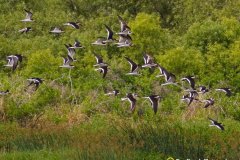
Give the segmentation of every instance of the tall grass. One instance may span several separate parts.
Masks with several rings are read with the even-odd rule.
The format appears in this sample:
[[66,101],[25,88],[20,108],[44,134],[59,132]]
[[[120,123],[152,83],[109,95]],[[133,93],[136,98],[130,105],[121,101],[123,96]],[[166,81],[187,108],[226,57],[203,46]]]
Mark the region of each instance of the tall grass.
[[239,159],[240,140],[235,137],[240,137],[240,132],[236,130],[227,130],[223,132],[215,128],[210,128],[206,122],[175,122],[170,119],[140,120],[136,120],[132,118],[120,119],[107,114],[103,116],[94,116],[90,122],[86,122],[73,127],[61,126],[35,130],[24,128],[9,128],[5,131],[1,131],[1,141],[0,145],[1,153],[0,159],[13,159],[17,157],[23,157],[22,159],[44,159],[44,154],[46,159],[62,159],[69,156],[69,159],[153,159],[164,159],[170,156],[176,158],[184,159],[188,158],[193,159],[201,159],[205,158],[222,159],[226,158],[231,159]]

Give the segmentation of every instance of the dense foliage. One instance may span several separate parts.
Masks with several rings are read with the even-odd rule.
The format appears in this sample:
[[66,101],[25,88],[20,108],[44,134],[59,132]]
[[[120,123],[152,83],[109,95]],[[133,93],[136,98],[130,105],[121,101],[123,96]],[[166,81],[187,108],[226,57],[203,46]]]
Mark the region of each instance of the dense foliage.
[[[240,9],[240,1],[216,0],[130,0],[126,1],[112,0],[97,0],[93,1],[83,0],[43,0],[39,1],[27,0],[0,0],[0,44],[0,91],[9,89],[10,93],[0,97],[0,149],[2,153],[0,158],[13,159],[19,157],[23,159],[27,157],[45,159],[45,154],[51,159],[64,159],[68,157],[75,159],[138,159],[144,157],[148,159],[162,159],[170,156],[176,158],[183,158],[240,159],[240,142],[238,138],[240,134],[240,82]],[[128,76],[129,64],[123,57],[127,56],[138,63],[143,64],[142,52],[148,52],[157,62],[176,75],[178,83],[183,76],[194,75],[196,78],[196,86],[204,85],[210,88],[210,92],[199,97],[200,99],[215,98],[215,105],[204,110],[204,104],[196,101],[189,107],[180,101],[185,92],[175,86],[161,86],[165,78],[157,78],[158,70],[141,69],[141,76]],[[95,46],[91,45],[98,37],[108,35],[103,24],[109,25],[116,34],[120,29],[118,15],[122,16],[131,28],[132,32],[133,47],[119,48],[112,44],[105,46]],[[155,94],[162,96],[158,112],[154,114],[149,102],[138,97],[135,113],[130,112],[128,102],[121,102],[121,98],[128,92],[138,93],[139,97]],[[79,40],[85,48],[77,50],[75,66],[72,70],[58,67],[62,64],[62,56],[68,54],[64,44],[72,44],[75,39]],[[93,53],[101,54],[110,67],[107,77],[103,79],[101,74],[94,70],[95,59]],[[18,53],[24,55],[22,63],[14,71],[4,66],[7,62],[6,56]],[[27,78],[38,77],[45,79],[42,85],[34,92],[27,88]],[[225,132],[209,126],[208,116],[221,121],[225,126]],[[19,21],[25,17],[24,9],[30,10],[33,14],[33,22],[26,23]],[[224,93],[216,92],[214,88],[230,87],[234,95],[228,98]],[[50,28],[58,26],[64,29],[64,33],[58,36],[49,33]],[[63,24],[70,21],[80,22],[80,29],[74,29]],[[104,95],[105,91],[120,89],[120,95],[116,97]],[[22,28],[32,26],[32,31],[22,34],[18,32]],[[114,39],[119,37],[114,33]],[[139,116],[140,112],[144,114]]]

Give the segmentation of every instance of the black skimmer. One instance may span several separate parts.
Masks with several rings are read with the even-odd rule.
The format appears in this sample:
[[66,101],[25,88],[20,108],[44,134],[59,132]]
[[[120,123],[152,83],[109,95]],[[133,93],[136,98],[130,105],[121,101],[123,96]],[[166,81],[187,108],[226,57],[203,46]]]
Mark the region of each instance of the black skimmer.
[[188,90],[190,91],[186,90],[189,92],[189,96],[195,98],[195,100],[198,96],[199,95],[197,91],[195,90]]
[[97,64],[93,65],[96,66],[109,66],[107,64],[103,62],[103,60],[102,56],[98,55],[99,54],[94,53],[95,59],[96,57]]
[[140,66],[138,65],[129,58],[127,57],[124,58],[129,62],[129,63],[131,66],[130,72],[126,74],[129,75],[141,75],[138,73],[139,69]]
[[8,88],[6,91],[0,91],[0,95],[3,96],[8,94],[9,92]]
[[71,44],[67,45],[66,43],[65,46],[66,47],[68,52],[68,56],[72,58],[73,61],[77,61],[74,59],[74,57],[76,53],[75,49],[73,48]]
[[173,84],[174,85],[178,85],[178,82],[176,82],[176,76],[172,73],[171,73],[166,70],[162,70],[163,72],[163,74],[165,78],[165,83],[161,84],[163,86]]
[[162,86],[172,84],[177,85],[178,83],[176,81],[176,76],[173,74],[169,72],[163,67],[158,64],[157,65],[157,66],[160,72],[160,74],[155,77],[159,77],[164,76],[165,78],[165,83],[161,84]]
[[133,46],[132,41],[132,37],[131,39],[130,35],[119,35],[119,39],[117,43],[114,44],[118,45],[116,46],[120,48],[121,47],[129,47]]
[[54,28],[50,31],[49,32],[56,34],[60,34],[64,32],[64,31],[59,28],[60,27],[56,27]]
[[165,72],[164,77],[165,75],[165,83],[161,84],[162,86],[172,84],[177,85],[178,83],[176,81],[176,76],[173,74],[169,72]]
[[108,71],[108,66],[99,66],[99,68],[94,70],[96,70],[96,71],[100,70],[100,73],[103,73],[103,77],[104,79]]
[[210,91],[209,90],[207,87],[203,86],[199,86],[199,92],[197,93],[201,93],[204,94]]
[[13,71],[17,68],[19,62],[22,62],[22,55],[18,54],[14,55],[7,56],[8,63],[6,63],[8,64],[3,66],[10,67],[11,67]]
[[146,98],[150,100],[151,104],[155,114],[156,114],[157,110],[158,110],[158,106],[160,98],[163,98],[161,96],[157,95],[151,95],[147,97],[142,97],[145,98]]
[[79,29],[80,27],[79,26],[79,22],[66,22],[68,23],[64,23],[63,25],[68,26],[70,26],[74,28],[75,29]]
[[122,101],[128,100],[129,101],[131,105],[130,104],[130,109],[133,113],[134,112],[136,105],[137,100],[136,100],[135,96],[136,97],[138,96],[135,94],[130,93],[126,94],[126,97],[125,98],[121,98]]
[[106,44],[106,38],[104,37],[98,37],[98,38],[94,43],[93,41],[92,45],[96,45],[105,46]]
[[106,25],[105,26],[106,30],[108,34],[107,33],[107,37],[105,41],[103,42],[107,43],[112,42],[116,39],[113,38],[113,31],[110,29],[111,28]]
[[183,101],[187,102],[187,103],[189,107],[192,102],[193,102],[194,98],[189,96],[190,95],[185,95],[180,99]]
[[84,48],[78,40],[76,39],[72,47],[71,45],[69,48],[77,49],[80,48],[78,49],[83,48]]
[[26,13],[26,15],[25,19],[21,20],[23,22],[32,22],[33,21],[32,16],[33,15],[32,12],[28,11],[29,10],[24,9]]
[[198,97],[198,92],[194,90],[186,90],[184,91],[190,92],[188,94],[183,96],[182,99],[183,101],[187,101],[189,105],[191,104],[193,100],[198,101],[200,100],[196,98]]
[[195,82],[194,78],[196,77],[192,76],[187,76],[183,78],[182,77],[181,81],[187,81],[190,85],[193,90],[195,90]]
[[37,90],[40,84],[43,83],[43,79],[39,78],[30,78],[26,80],[30,81],[29,82],[29,85],[26,87],[33,85],[35,85],[35,90]]
[[119,90],[114,90],[105,94],[106,95],[112,95],[116,96],[121,93],[120,92]]
[[165,68],[158,64],[157,65],[158,70],[159,68],[160,74],[155,77],[160,77],[165,76],[165,73],[169,73]]
[[191,94],[186,94],[188,95],[182,95],[184,96],[180,99],[183,101],[187,102],[188,106],[190,106],[190,104],[194,101],[200,101],[194,97],[191,97]]
[[68,54],[67,58],[62,57],[63,59],[63,65],[58,67],[65,68],[73,68],[74,66],[70,64],[74,61],[73,60]]
[[211,124],[208,126],[214,126],[223,131],[224,130],[224,126],[223,128],[224,125],[221,123],[217,122],[217,121],[210,118],[208,118],[210,120]]
[[18,32],[23,33],[27,33],[33,29],[31,27],[27,27],[25,28],[24,28],[18,31]]
[[216,89],[216,91],[220,91],[225,93],[227,95],[225,96],[229,96],[228,97],[232,95],[231,89],[229,88],[220,88]]
[[123,35],[132,34],[131,29],[123,19],[122,17],[118,15],[118,18],[120,23],[121,29],[119,33],[116,34]]
[[142,65],[143,69],[145,67],[152,68],[157,66],[156,62],[155,64],[154,61],[153,57],[152,57],[148,54],[144,53],[143,56],[144,61],[144,65]]
[[204,100],[203,101],[201,101],[205,103],[204,108],[208,108],[210,106],[214,104],[214,99],[212,98]]

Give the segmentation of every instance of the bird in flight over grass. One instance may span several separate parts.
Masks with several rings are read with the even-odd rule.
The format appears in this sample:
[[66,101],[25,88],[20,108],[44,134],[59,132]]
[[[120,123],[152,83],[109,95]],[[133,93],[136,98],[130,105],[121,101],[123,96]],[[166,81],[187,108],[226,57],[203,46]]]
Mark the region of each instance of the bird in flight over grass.
[[144,97],[142,98],[146,98],[150,100],[151,104],[152,107],[155,114],[156,114],[158,109],[159,101],[162,97],[158,95],[149,95],[151,96]]
[[163,86],[172,84],[174,85],[178,85],[178,83],[176,81],[176,76],[172,73],[171,73],[165,69],[165,68],[158,64],[155,66],[157,66],[160,72],[160,74],[155,77],[159,77],[164,76],[165,80],[165,83],[161,84]]
[[58,67],[65,68],[70,68],[70,69],[74,67],[74,66],[70,64],[74,61],[73,60],[68,54],[67,58],[63,57],[62,56],[63,60],[63,65]]
[[116,96],[120,94],[120,91],[115,89],[116,90],[111,91],[107,93],[104,94],[106,95],[110,95],[108,96],[112,95]]
[[0,95],[3,96],[9,94],[9,90],[8,89],[5,91],[0,91]]
[[69,26],[75,29],[79,29],[80,27],[78,22],[69,22],[65,23],[62,25]]
[[27,87],[31,86],[32,85],[36,86],[35,87],[35,91],[36,91],[41,83],[43,83],[43,79],[39,78],[35,78],[37,77],[34,78],[30,78],[26,80],[30,82],[29,83]]
[[26,15],[25,19],[21,20],[23,22],[32,22],[33,21],[32,16],[33,16],[32,12],[28,11],[29,10],[24,9],[26,13]]
[[108,71],[108,66],[101,66],[98,68],[94,70],[99,71],[101,71],[99,72],[103,74],[103,78],[105,78]]
[[31,27],[27,27],[22,29],[21,29],[17,32],[23,33],[27,33],[33,29]]
[[104,37],[98,37],[98,39],[94,42],[91,44],[94,45],[105,46],[106,44],[106,38]]
[[126,47],[130,47],[133,46],[132,41],[132,40],[131,36],[127,34],[128,35],[119,35],[119,39],[117,43],[114,44],[117,45],[118,48]]
[[209,90],[207,87],[203,86],[199,86],[199,92],[198,93],[204,94],[210,91]]
[[84,48],[78,40],[76,39],[72,47],[71,45],[69,48],[77,49]]
[[211,124],[208,126],[214,126],[223,131],[224,129],[223,125],[224,126],[222,123],[217,122],[217,121],[212,119],[208,117],[209,121],[210,119]]
[[226,96],[230,97],[232,94],[231,89],[229,88],[219,88],[217,89],[216,90],[216,91],[220,91],[225,93],[226,95]]
[[214,99],[212,98],[211,98],[201,101],[205,103],[204,108],[208,108],[209,106],[214,105]]
[[140,66],[138,65],[129,58],[127,57],[124,58],[129,62],[130,66],[131,66],[129,74],[128,72],[127,75],[140,75],[138,72],[140,68]]
[[11,67],[13,71],[16,69],[20,61],[21,63],[22,61],[22,55],[18,54],[13,55],[7,56],[8,63],[5,65],[3,66],[10,67]]
[[74,61],[78,61],[75,59],[74,58],[74,57],[76,53],[75,49],[73,48],[71,44],[67,45],[66,43],[65,46],[68,52],[68,56],[72,58],[71,59]]
[[188,76],[184,77],[180,80],[183,81],[187,81],[189,84],[192,90],[195,90],[195,79],[194,81],[195,77],[193,76]]
[[105,41],[103,42],[105,43],[109,43],[114,41],[115,39],[113,37],[113,32],[109,26],[105,25],[105,26],[107,33],[107,37]]
[[95,53],[93,53],[95,57],[97,63],[93,66],[108,66],[108,64],[104,62],[102,56]]
[[119,33],[116,34],[120,35],[123,35],[132,34],[131,29],[123,19],[122,17],[118,15],[118,17],[120,24],[120,28],[121,28]]
[[128,100],[130,103],[130,109],[133,113],[134,112],[136,107],[136,103],[137,101],[135,97],[137,97],[137,95],[133,93],[127,93],[125,98],[121,98],[122,101]]
[[149,68],[153,68],[157,66],[156,62],[155,64],[154,61],[153,57],[146,53],[143,53],[144,65],[142,65],[143,68],[148,67]]
[[50,33],[59,34],[63,33],[65,31],[62,30],[58,27],[54,27],[50,32],[49,30]]

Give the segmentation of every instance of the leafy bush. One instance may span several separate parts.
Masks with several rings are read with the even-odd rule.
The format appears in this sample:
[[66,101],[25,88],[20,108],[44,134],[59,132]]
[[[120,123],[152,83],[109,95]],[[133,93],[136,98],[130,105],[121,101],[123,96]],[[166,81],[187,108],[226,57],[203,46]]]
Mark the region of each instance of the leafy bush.
[[4,107],[5,109],[5,113],[8,119],[11,120],[17,120],[22,126],[30,125],[27,123],[34,124],[36,123],[31,120],[37,120],[35,121],[39,120],[34,118],[36,118],[43,115],[46,107],[56,104],[59,97],[59,91],[49,87],[43,84],[44,85],[40,86],[38,90],[33,93],[29,95],[28,93],[23,94],[13,97],[8,97]]

